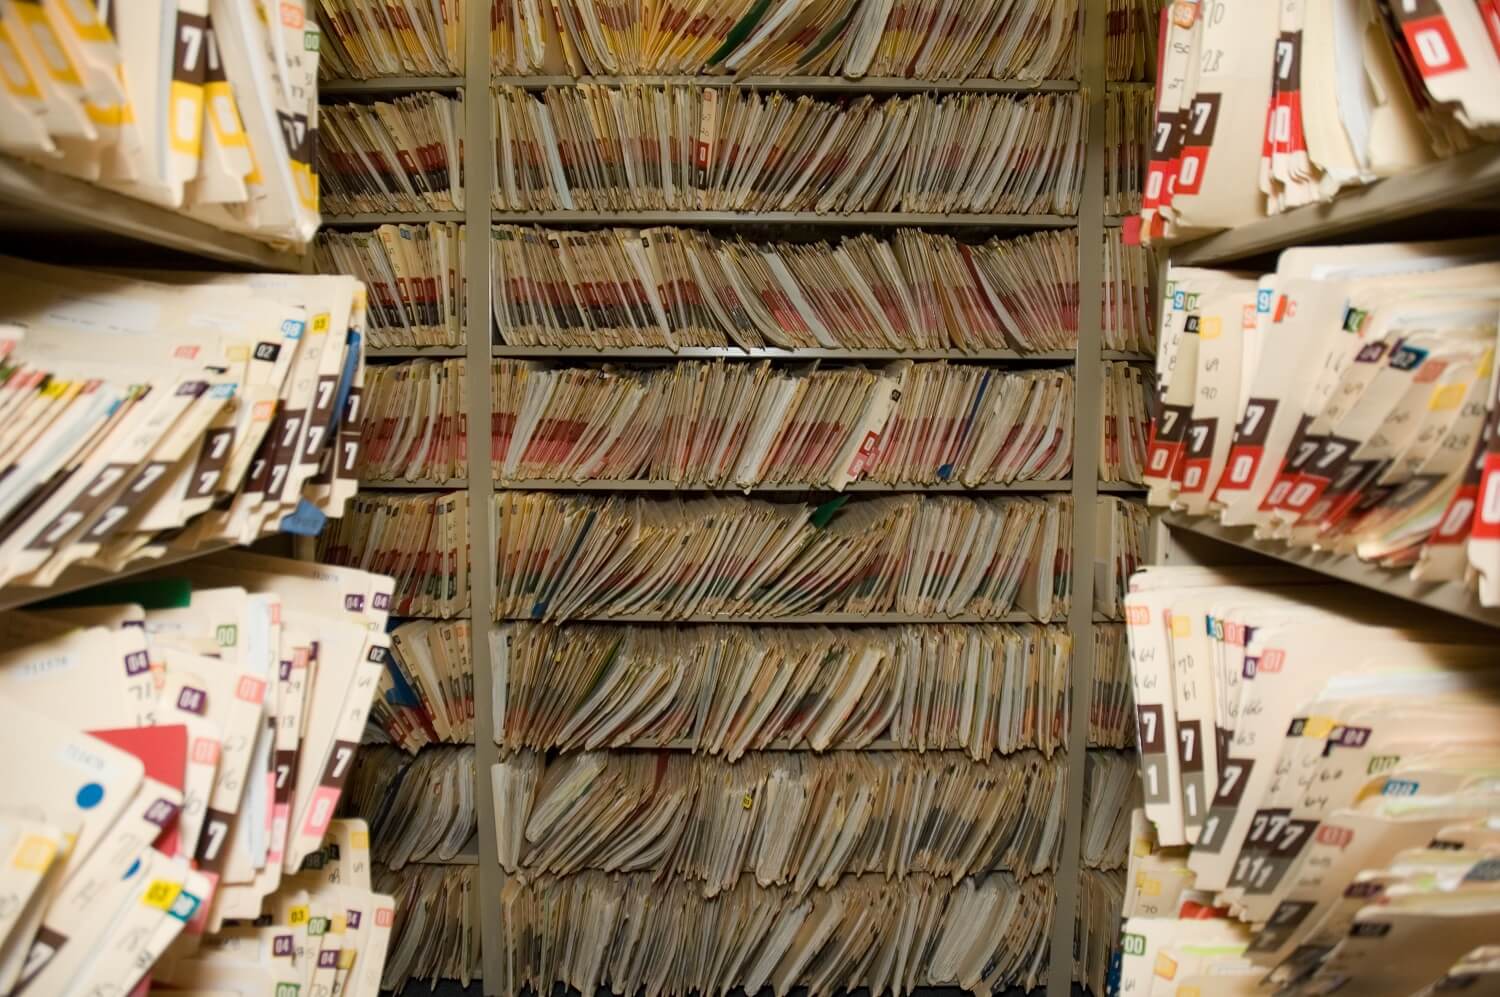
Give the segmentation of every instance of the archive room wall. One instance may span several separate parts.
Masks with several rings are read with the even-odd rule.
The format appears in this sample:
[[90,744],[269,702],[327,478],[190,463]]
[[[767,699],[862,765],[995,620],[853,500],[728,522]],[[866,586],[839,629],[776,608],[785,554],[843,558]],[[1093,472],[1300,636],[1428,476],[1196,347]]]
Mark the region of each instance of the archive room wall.
[[[1075,981],[1102,995],[1117,931],[1134,770],[1121,752],[1135,739],[1121,615],[1126,578],[1145,555],[1144,474],[1157,261],[1122,237],[1119,216],[1137,208],[1160,3],[788,3],[626,7],[572,0],[423,7],[398,31],[362,3],[325,3],[320,170],[327,179],[318,269],[358,275],[371,289],[360,495],[315,551],[325,563],[371,567],[394,577],[392,655],[347,810],[370,821],[378,883],[400,901],[386,986],[440,977],[499,995],[563,985],[632,993],[649,978],[674,993],[742,987],[1065,989]],[[692,958],[664,955],[691,932]]]

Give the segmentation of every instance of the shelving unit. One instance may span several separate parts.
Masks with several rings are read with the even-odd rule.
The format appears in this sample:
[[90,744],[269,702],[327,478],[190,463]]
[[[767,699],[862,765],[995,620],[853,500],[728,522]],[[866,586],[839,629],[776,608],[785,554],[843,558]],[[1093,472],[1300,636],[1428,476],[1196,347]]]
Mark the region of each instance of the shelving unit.
[[170,552],[159,558],[134,561],[117,573],[94,568],[74,567],[64,572],[58,581],[52,585],[35,587],[13,586],[0,590],[0,612],[23,608],[29,605],[70,594],[99,584],[121,582],[133,576],[229,549],[229,544],[204,546],[190,551]]
[[[1171,263],[1188,266],[1224,266],[1253,260],[1299,245],[1335,240],[1368,241],[1368,230],[1447,211],[1483,209],[1485,200],[1500,198],[1500,145],[1488,145],[1411,173],[1343,192],[1330,203],[1307,206],[1173,248]],[[1156,541],[1158,559],[1165,563],[1223,564],[1226,558],[1268,559],[1290,564],[1431,610],[1457,616],[1485,625],[1500,627],[1500,609],[1485,609],[1470,591],[1458,584],[1428,584],[1412,581],[1405,569],[1388,569],[1358,559],[1256,539],[1250,529],[1226,527],[1211,519],[1166,512],[1161,518]],[[1424,231],[1432,238],[1444,237],[1440,222]]]
[[1485,200],[1500,197],[1500,146],[1492,144],[1404,175],[1344,191],[1331,203],[1311,205],[1183,245],[1172,252],[1172,263],[1189,266],[1215,266],[1253,258],[1301,244],[1329,241],[1368,228],[1445,210],[1482,210]]
[[40,239],[67,244],[85,234],[95,243],[101,234],[115,236],[124,242],[159,247],[191,256],[261,271],[300,272],[306,268],[306,257],[287,246],[276,246],[247,236],[228,232],[178,212],[0,154],[0,230],[10,239]]
[[[857,483],[846,491],[861,494],[1070,494],[1076,514],[1072,527],[1073,610],[1064,621],[1073,640],[1070,726],[1064,738],[1075,763],[1067,771],[1066,814],[1082,814],[1095,628],[1103,619],[1093,612],[1095,502],[1100,494],[1137,494],[1137,486],[1100,483],[1096,474],[1101,448],[1102,360],[1149,362],[1151,357],[1102,350],[1102,248],[1106,228],[1120,220],[1105,218],[1105,17],[1087,17],[1080,79],[1039,81],[682,77],[639,77],[628,82],[754,87],[797,93],[849,94],[1087,92],[1090,116],[1081,211],[1076,217],[1063,215],[779,212],[760,214],[711,211],[496,211],[489,205],[494,173],[493,121],[488,96],[493,86],[514,85],[533,90],[579,83],[619,84],[617,78],[525,77],[491,76],[488,33],[469,32],[465,57],[468,72],[462,80],[389,78],[323,87],[326,96],[463,88],[465,95],[464,177],[467,195],[465,211],[329,216],[324,221],[331,228],[366,228],[388,223],[462,221],[468,227],[463,264],[467,280],[465,348],[371,350],[376,359],[465,356],[472,471],[468,482],[368,482],[370,489],[469,489],[472,617],[488,621],[494,614],[484,594],[494,592],[494,495],[508,489],[602,493],[743,492],[649,481],[496,481],[482,470],[488,465],[488,433],[474,431],[491,409],[491,361],[495,358],[544,359],[564,362],[697,359],[879,362],[912,359],[1020,366],[1042,363],[1075,365],[1074,476],[1068,480],[963,488]],[[751,350],[716,348],[584,350],[492,345],[491,240],[484,237],[494,224],[642,227],[673,224],[713,227],[779,228],[811,233],[832,229],[921,227],[979,234],[1076,227],[1081,245],[1078,349],[1032,354],[1013,351]],[[477,626],[470,657],[474,668],[479,865],[485,981],[502,979],[498,899],[506,879],[496,855],[494,809],[489,771],[499,758],[490,642]],[[1079,894],[1081,820],[1068,819],[1062,833],[1046,993],[1068,994],[1072,988],[1073,929]],[[1033,623],[1030,616],[922,618],[907,615],[821,613],[788,618],[671,619],[649,616],[602,617],[568,623],[675,625],[712,622],[789,626],[895,626],[926,623]],[[751,494],[811,493],[829,499],[836,493],[798,485],[752,488]]]

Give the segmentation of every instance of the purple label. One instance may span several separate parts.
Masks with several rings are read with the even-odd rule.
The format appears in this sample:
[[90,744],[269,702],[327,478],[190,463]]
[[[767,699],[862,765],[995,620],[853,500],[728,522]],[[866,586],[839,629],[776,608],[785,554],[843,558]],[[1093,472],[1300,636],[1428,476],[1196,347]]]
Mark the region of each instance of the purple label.
[[361,922],[361,912],[349,909],[346,913],[346,921],[348,929],[358,929]]
[[132,677],[149,671],[150,667],[149,655],[144,651],[136,651],[126,655],[124,659],[125,669],[127,676]]
[[363,612],[364,608],[364,598],[363,594],[355,593],[346,595],[344,600],[344,604],[346,611],[353,612]]
[[319,953],[317,964],[320,969],[337,969],[339,951],[335,950],[324,950]]
[[294,951],[294,943],[293,936],[289,935],[275,935],[273,941],[273,955],[280,957],[289,957],[293,955]]
[[177,814],[179,808],[169,800],[163,799],[157,799],[147,810],[143,816],[146,821],[160,828],[165,828]]
[[379,592],[374,594],[372,602],[374,609],[378,611],[387,611],[390,609],[391,601],[389,593]]
[[202,716],[206,710],[206,691],[192,687],[183,687],[179,694],[177,705],[179,709]]

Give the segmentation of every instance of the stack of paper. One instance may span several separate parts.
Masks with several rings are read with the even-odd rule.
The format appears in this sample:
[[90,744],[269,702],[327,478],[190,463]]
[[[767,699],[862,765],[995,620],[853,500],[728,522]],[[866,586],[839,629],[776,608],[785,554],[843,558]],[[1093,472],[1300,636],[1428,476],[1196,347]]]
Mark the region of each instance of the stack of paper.
[[451,96],[429,92],[410,94],[388,102],[323,104],[318,158],[324,208],[331,214],[463,210],[464,198],[461,150],[464,121],[462,90]]
[[[365,828],[329,826],[383,667],[389,578],[234,552],[173,567],[160,579],[116,586],[63,608],[5,614],[6,646],[0,656],[0,735],[11,758],[2,784],[6,813],[0,821],[14,893],[0,950],[4,986],[41,994],[88,992],[97,986],[129,991],[148,971],[156,981],[217,990],[211,981],[235,980],[231,992],[273,993],[272,981],[332,984],[335,965],[348,973],[345,986],[374,997],[391,902],[369,892]],[[325,841],[325,831],[340,848],[342,879],[330,893],[320,877],[294,875]],[[229,928],[212,940],[226,919],[262,918],[266,926]],[[316,932],[291,911],[309,907],[326,920]],[[348,956],[325,968],[322,953],[341,950]]]
[[1099,481],[1138,484],[1144,481],[1151,425],[1149,415],[1149,373],[1138,366],[1123,362],[1108,362],[1103,364],[1103,396],[1101,406],[1102,447],[1100,452]]
[[344,519],[318,537],[317,561],[327,564],[348,565],[381,572],[395,579],[395,596],[390,610],[397,617],[435,617],[448,620],[469,610],[468,555],[468,496],[466,491],[409,494],[363,493],[349,502]]
[[365,742],[386,740],[414,754],[425,745],[440,743],[472,743],[475,735],[475,721],[470,624],[463,620],[437,622],[418,620],[396,627],[391,633],[391,652],[371,714]]
[[[1394,617],[1363,590],[1293,582],[1305,578],[1277,569],[1152,568],[1137,577],[1127,607],[1147,815],[1162,846],[1187,849],[1184,859],[1153,858],[1151,912],[1165,921],[1132,920],[1126,929],[1126,954],[1135,943],[1150,967],[1158,952],[1184,945],[1234,944],[1228,954],[1247,976],[1265,976],[1295,994],[1326,993],[1341,978],[1360,995],[1412,994],[1436,979],[1500,928],[1500,898],[1491,882],[1500,810],[1494,775],[1500,765],[1500,711],[1491,632],[1456,628],[1448,619]],[[1233,924],[1204,930],[1175,919],[1185,891],[1227,913]]]
[[1076,214],[1081,191],[1087,106],[1078,93],[1047,93],[1021,97],[991,94],[865,96],[853,101],[710,87],[582,84],[536,93],[515,87],[498,87],[493,96],[497,162],[493,207],[510,211],[714,210],[751,213],[781,211],[828,213],[893,212]]
[[917,751],[963,751],[976,762],[1034,747],[1049,758],[1062,747],[1067,727],[1071,640],[1063,627],[973,625],[846,629],[731,626],[662,627],[518,624],[492,630],[497,744],[509,751],[673,747],[735,760],[747,752],[775,748],[823,750],[864,748],[877,743]]
[[413,980],[426,981],[429,992],[439,980],[456,980],[466,987],[481,976],[481,916],[477,866],[444,867],[446,866],[409,866],[399,872],[377,867],[374,876],[377,887],[395,898],[397,910],[380,990],[400,995]]
[[359,475],[363,481],[427,481],[439,484],[468,478],[466,433],[464,359],[372,366],[366,374],[366,404]]
[[[1106,79],[1111,82],[1140,81],[1150,80],[1157,63],[1158,39],[1164,8],[1169,7],[1168,0],[1109,0],[1106,31]],[[1095,994],[1102,992],[1096,987]]]
[[306,14],[304,0],[282,0],[275,20],[266,17],[258,0],[198,0],[194,3],[135,6],[127,18],[108,6],[8,0],[0,8],[0,41],[6,52],[6,86],[0,89],[0,150],[29,159],[39,166],[197,217],[216,226],[265,238],[307,243],[318,227],[318,180],[312,159],[318,123],[316,84],[320,32]]
[[[770,503],[741,498],[667,499],[578,497],[542,492],[507,491],[497,496],[496,618],[550,620],[643,614],[668,620],[699,616],[785,617],[818,612],[900,613],[942,619],[961,614],[998,618],[1018,608],[1044,622],[1066,615],[1070,588],[1071,507],[1065,499],[976,499],[903,497],[845,504],[841,498],[819,507],[798,503]],[[363,519],[352,511],[346,525]]]
[[1135,746],[1135,716],[1127,642],[1124,626],[1105,623],[1094,626],[1094,662],[1088,743],[1090,748],[1128,748]]
[[[386,76],[462,76],[465,70],[464,49],[465,13],[471,2],[426,3],[419,0],[396,0],[387,4],[373,0],[316,0],[318,19],[324,30],[320,77],[327,80],[364,79]],[[478,0],[472,0],[474,21],[484,17]]]
[[1111,871],[1122,870],[1127,862],[1130,834],[1130,818],[1133,808],[1141,803],[1139,772],[1134,754],[1102,750],[1091,750],[1086,753],[1084,804],[1085,821],[1081,841],[1081,858],[1085,868]]
[[1105,212],[1109,215],[1137,214],[1141,209],[1141,198],[1152,146],[1152,131],[1155,102],[1152,90],[1148,87],[1127,87],[1108,90],[1106,103]]
[[[1157,283],[1159,264],[1157,253],[1148,247],[1126,244],[1118,227],[1106,231],[1104,242],[1102,347],[1107,350],[1150,354],[1156,351],[1156,325],[1159,312]],[[1070,345],[1076,344],[1076,333],[1070,340]]]
[[1495,345],[1500,312],[1491,292],[1500,270],[1491,245],[1481,242],[1296,249],[1283,254],[1275,274],[1261,277],[1175,269],[1164,317],[1158,379],[1163,403],[1155,426],[1146,479],[1153,503],[1218,518],[1228,526],[1254,526],[1257,536],[1408,569],[1417,580],[1475,586],[1484,605],[1500,605],[1500,545],[1494,541],[1498,514],[1480,499],[1496,485]]
[[394,747],[367,744],[355,759],[341,806],[343,814],[367,821],[373,836],[373,859],[395,871],[412,862],[451,860],[475,834],[477,825],[475,749],[471,746],[434,746],[414,756]]
[[616,5],[597,0],[554,0],[550,8],[537,0],[493,0],[491,34],[494,71],[502,76],[550,72],[574,75],[685,75],[728,72],[740,75],[807,75],[858,78],[866,76],[925,79],[1014,78],[1029,80],[1075,77],[1078,59],[1079,5],[1075,0],[973,0],[959,5],[936,0],[860,4],[857,0],[731,0],[723,4],[675,3],[656,6]]
[[493,390],[495,475],[504,480],[651,480],[750,488],[758,484],[799,484],[840,490],[857,480],[926,484],[951,481],[968,485],[1062,479],[1070,470],[1073,385],[1070,369],[1007,372],[993,368],[903,361],[875,369],[857,366],[810,369],[731,361],[683,362],[655,368],[555,368],[543,363],[496,361]]
[[1481,0],[1412,0],[1380,5],[1348,0],[1308,0],[1304,4],[1228,4],[1210,17],[1200,4],[1175,4],[1159,68],[1152,158],[1142,205],[1143,230],[1148,238],[1175,239],[1236,226],[1301,205],[1331,200],[1341,189],[1404,173],[1495,137],[1500,126],[1500,50],[1493,41],[1494,11]]
[[[1072,350],[1077,344],[1078,232],[1068,229],[973,245],[914,229],[902,229],[886,240],[867,233],[830,242],[752,242],[689,229],[570,231],[502,226],[493,229],[494,317],[502,342],[515,346],[601,347],[723,347],[802,349],[957,350]],[[1142,261],[1146,251],[1116,249],[1107,273],[1115,299],[1114,338],[1147,336],[1135,328],[1155,322],[1148,289],[1154,274]]]
[[1085,985],[1096,995],[1110,993],[1109,982],[1119,956],[1121,913],[1126,879],[1124,871],[1109,872],[1087,869],[1081,872],[1075,927],[1073,982]]
[[247,543],[273,531],[313,533],[355,492],[361,418],[363,288],[352,278],[161,273],[163,283],[0,259],[0,358],[0,410],[4,415],[4,480],[0,484],[0,584],[52,585],[74,564],[110,570],[204,547]]
[[463,346],[465,314],[464,225],[434,222],[423,225],[383,225],[369,232],[323,232],[314,244],[313,257],[319,273],[342,273],[355,275],[369,288],[369,337],[372,348]]
[[1151,524],[1149,511],[1142,503],[1113,496],[1100,496],[1098,500],[1095,541],[1094,600],[1095,611],[1113,619],[1123,619],[1123,603],[1128,592],[1130,580],[1140,566],[1147,563],[1148,532]]
[[[697,885],[706,898],[729,893],[744,879],[761,887],[786,886],[797,896],[830,888],[849,877],[879,873],[894,881],[921,874],[950,880],[1004,870],[1024,879],[1053,869],[1060,849],[1065,775],[1064,764],[1031,754],[979,762],[943,753],[855,751],[813,757],[801,752],[760,752],[732,764],[682,753],[578,753],[548,761],[545,755],[520,753],[492,767],[499,862],[506,871],[527,877],[572,876],[588,870],[648,872],[663,880]],[[938,823],[949,830],[910,847]]]
[[815,997],[868,988],[871,993],[909,993],[921,986],[955,985],[974,992],[1033,989],[1044,976],[1054,898],[1050,876],[1018,881],[1005,872],[953,882],[916,876],[890,883],[881,874],[850,878],[803,899],[788,888],[761,888],[746,878],[732,891],[705,899],[696,883],[661,883],[649,874],[610,875],[592,872],[561,878],[546,877],[530,882],[508,877],[501,894],[502,979],[486,983],[502,993],[547,992],[558,982],[590,995],[602,987],[632,995],[651,985],[663,994],[757,992],[766,986],[783,995],[796,987]]

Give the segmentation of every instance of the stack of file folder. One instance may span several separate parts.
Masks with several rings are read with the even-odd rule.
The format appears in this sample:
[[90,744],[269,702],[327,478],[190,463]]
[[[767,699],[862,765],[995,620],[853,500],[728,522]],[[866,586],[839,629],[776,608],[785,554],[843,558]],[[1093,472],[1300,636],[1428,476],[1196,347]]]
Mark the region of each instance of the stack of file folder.
[[1098,500],[1095,541],[1095,611],[1113,620],[1123,619],[1123,603],[1129,589],[1129,582],[1139,567],[1148,562],[1147,549],[1151,520],[1147,507],[1142,503],[1114,496],[1100,496]]
[[[437,4],[411,0],[398,0],[389,3],[378,0],[316,0],[319,21],[323,28],[320,74],[324,80],[365,79],[387,76],[462,76],[465,65],[465,24],[484,18],[483,0],[461,0]],[[491,0],[497,7],[506,0]]]
[[746,877],[733,890],[705,899],[697,883],[663,883],[646,873],[609,874],[590,872],[574,876],[527,881],[509,877],[501,893],[502,980],[486,982],[504,993],[550,989],[556,982],[590,995],[603,986],[616,993],[636,993],[649,984],[668,994],[743,992],[757,993],[767,986],[784,995],[796,987],[815,997],[868,988],[871,993],[908,993],[925,986],[956,986],[975,992],[1033,989],[1044,976],[1054,900],[1050,876],[1018,880],[1005,872],[954,881],[915,877],[890,882],[881,873],[846,879],[804,898],[788,887],[762,888]]
[[1496,138],[1500,128],[1500,50],[1494,42],[1494,9],[1482,0],[1410,0],[1380,4],[1319,0],[1289,5],[1243,3],[1208,9],[1198,4],[1174,4],[1159,63],[1153,147],[1142,207],[1143,231],[1148,238],[1174,240],[1239,226],[1302,205],[1330,201],[1339,191],[1409,172]]
[[1135,745],[1135,717],[1128,647],[1124,626],[1105,623],[1094,626],[1094,664],[1088,742],[1090,748],[1129,748]]
[[494,71],[501,76],[547,73],[574,75],[691,75],[703,73],[786,76],[903,77],[926,80],[985,78],[1036,80],[1074,78],[1078,70],[1079,6],[1077,0],[973,0],[959,4],[935,0],[865,3],[854,0],[774,0],[735,0],[713,5],[703,0],[643,6],[610,4],[599,0],[554,0],[550,8],[538,0],[492,0],[491,48]]
[[464,266],[464,225],[434,222],[423,225],[383,225],[369,232],[322,232],[314,245],[313,259],[318,272],[353,274],[367,287],[370,296],[367,331],[372,348],[463,346],[466,309]]
[[1123,362],[1108,362],[1103,365],[1103,396],[1101,405],[1102,443],[1100,454],[1099,482],[1138,484],[1143,482],[1150,434],[1149,405],[1149,372],[1138,366]]
[[391,611],[396,617],[434,617],[448,620],[468,611],[470,605],[468,492],[462,491],[411,494],[363,493],[349,502],[345,517],[333,528],[326,529],[318,539],[316,559],[321,563],[354,566],[388,575],[396,581]]
[[276,18],[268,18],[257,0],[200,0],[192,4],[133,3],[128,17],[105,5],[16,0],[5,5],[0,34],[6,57],[6,86],[0,89],[0,152],[23,157],[40,167],[204,220],[213,226],[270,240],[305,244],[318,228],[318,178],[313,157],[319,120],[316,92],[320,33],[303,0],[279,0]]
[[521,623],[492,630],[492,660],[495,665],[497,743],[508,751],[593,751],[606,748],[675,748],[734,761],[751,752],[778,748],[801,751],[854,750],[878,745],[913,751],[960,751],[981,764],[993,756],[1035,748],[1050,759],[1063,745],[1067,727],[1071,640],[1064,628],[1029,625],[916,626],[847,630],[818,627],[538,625]]
[[733,763],[681,753],[574,753],[551,760],[533,752],[513,755],[492,768],[499,862],[506,871],[527,878],[573,876],[585,871],[649,873],[671,883],[696,885],[706,898],[730,893],[744,879],[763,887],[785,887],[800,897],[870,873],[895,881],[922,874],[951,881],[994,871],[1007,871],[1023,879],[1048,873],[1059,855],[1065,766],[1031,754],[979,763],[942,753],[858,752],[810,756],[800,752],[762,752]]
[[331,103],[323,104],[318,157],[324,208],[331,214],[386,212],[452,211],[464,209],[462,154],[464,115],[462,90],[451,96],[429,92],[411,94],[388,101]]
[[[809,369],[733,361],[684,361],[666,366],[560,368],[541,363],[499,360],[495,365],[493,467],[498,478],[508,481],[645,480],[749,489],[762,483],[840,489],[861,480],[892,484],[960,483],[966,486],[1063,479],[1071,469],[1074,380],[1070,368],[1009,372],[988,367],[900,361],[880,367],[836,366]],[[1130,381],[1133,400],[1143,409],[1144,399],[1137,381]],[[1139,449],[1145,450],[1144,410],[1139,413]]]
[[[1023,351],[1073,350],[1078,342],[1078,243],[1076,230],[1068,229],[973,244],[915,229],[902,229],[888,239],[865,233],[832,242],[754,242],[681,227],[576,231],[500,226],[493,229],[494,319],[500,341],[509,346],[682,348],[736,346],[747,349]],[[1118,249],[1118,234],[1106,274],[1115,303],[1106,313],[1111,349],[1147,348],[1156,313],[1148,292],[1155,275],[1144,250]]]
[[1165,9],[1170,6],[1168,0],[1108,0],[1106,28],[1106,79],[1111,82],[1150,81],[1157,63],[1158,38]]
[[1500,269],[1492,242],[1470,242],[1299,248],[1282,253],[1276,272],[1262,277],[1174,267],[1165,303],[1158,371],[1159,408],[1145,477],[1152,503],[1254,529],[1257,537],[1383,564],[1423,582],[1450,582],[1476,589],[1482,605],[1500,605],[1500,511],[1479,500],[1496,486],[1496,344],[1500,313],[1491,291]]
[[414,620],[391,630],[391,650],[366,732],[365,743],[384,741],[414,753],[429,744],[472,744],[475,734],[475,718],[470,624],[465,620],[430,621]]
[[458,981],[465,988],[481,976],[481,916],[477,866],[413,865],[397,871],[377,867],[373,877],[378,888],[394,897],[397,908],[383,976],[380,982],[381,991],[400,995],[412,981],[425,981],[430,992],[440,980]]
[[376,997],[392,913],[391,898],[370,891],[368,829],[360,822],[332,821],[382,669],[391,580],[363,572],[228,552],[169,569],[154,579],[87,592],[64,604],[4,615],[5,649],[0,655],[0,739],[12,760],[2,780],[6,809],[0,827],[11,900],[0,941],[0,983],[9,991],[54,994],[112,988],[125,993],[145,981],[187,990],[273,993],[284,988],[332,987],[336,975],[347,993]]
[[1127,604],[1147,826],[1137,830],[1130,877],[1139,894],[1127,894],[1124,975],[1140,993],[1171,993],[1160,968],[1175,961],[1187,976],[1233,977],[1231,993],[1251,993],[1262,978],[1292,994],[1327,993],[1346,980],[1351,993],[1378,995],[1412,994],[1435,982],[1500,929],[1500,899],[1492,880],[1500,800],[1493,781],[1500,745],[1492,630],[1394,612],[1365,590],[1319,583],[1304,573],[1264,566],[1252,568],[1150,568],[1137,577]]
[[[822,612],[907,614],[938,621],[965,614],[991,620],[1019,610],[1042,622],[1061,618],[1069,611],[1071,507],[1067,499],[980,499],[900,497],[844,504],[771,503],[742,498],[670,499],[576,497],[543,492],[507,491],[497,496],[496,616],[500,619],[552,620],[640,615],[669,620],[693,617],[744,616],[772,619]],[[352,508],[345,527],[363,519]]]
[[279,530],[308,535],[340,513],[357,488],[363,355],[360,337],[365,291],[354,278],[154,272],[142,279],[0,259],[0,295],[7,304],[0,328],[6,473],[0,484],[0,585],[52,586],[76,565],[114,572],[155,559],[252,541]]
[[367,373],[365,409],[359,475],[365,481],[421,481],[443,484],[468,478],[464,359],[371,366]]
[[1106,113],[1105,213],[1113,217],[1139,213],[1152,146],[1151,142],[1154,113],[1154,95],[1150,87],[1124,87],[1110,90],[1107,96]]
[[1081,194],[1088,109],[1079,93],[1044,93],[1021,97],[993,94],[866,96],[850,101],[715,87],[580,84],[536,92],[516,87],[499,87],[493,94],[496,164],[493,206],[502,211],[561,211],[712,210],[753,214],[784,211],[843,214],[858,212],[917,212],[1075,215]]
[[[1157,286],[1159,263],[1156,253],[1148,247],[1127,244],[1118,228],[1111,228],[1106,233],[1104,243],[1103,314],[1102,345],[1105,350],[1151,354],[1156,351],[1156,327],[1159,311]],[[1070,342],[1076,344],[1076,334]]]
[[1085,984],[1093,994],[1109,993],[1109,981],[1119,959],[1121,915],[1125,892],[1125,873],[1084,869],[1081,873],[1075,929],[1074,983]]
[[341,805],[343,814],[366,821],[373,836],[371,858],[393,870],[428,860],[445,861],[452,860],[475,835],[477,826],[475,749],[471,746],[434,746],[413,756],[392,746],[366,745],[355,760]]
[[1131,813],[1141,802],[1139,773],[1135,756],[1121,752],[1100,750],[1086,752],[1084,812],[1087,816],[1083,829],[1081,858],[1085,868],[1112,871],[1124,870],[1128,855]]

